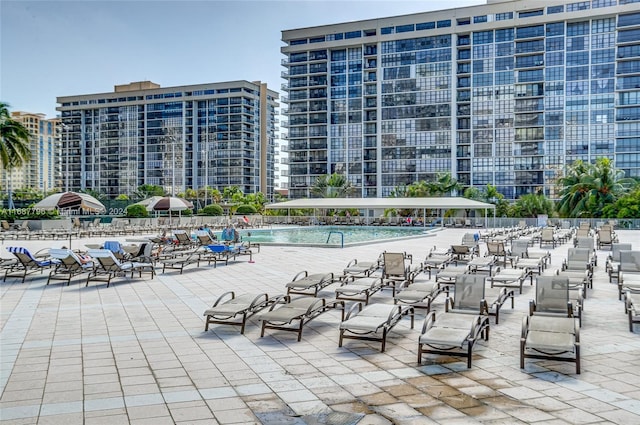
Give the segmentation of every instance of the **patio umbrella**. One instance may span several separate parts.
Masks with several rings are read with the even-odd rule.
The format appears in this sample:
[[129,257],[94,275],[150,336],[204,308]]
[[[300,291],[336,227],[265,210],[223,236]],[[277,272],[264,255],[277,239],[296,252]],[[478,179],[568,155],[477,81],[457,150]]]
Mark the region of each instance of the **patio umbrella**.
[[43,210],[68,209],[74,209],[81,210],[92,213],[102,213],[106,212],[106,208],[102,203],[92,196],[84,193],[70,192],[66,192],[64,193],[57,193],[49,196],[34,205],[33,208]]
[[150,204],[154,204],[155,203],[162,198],[164,198],[161,196],[153,196],[151,197],[135,203],[132,205],[141,205],[147,208],[147,211],[152,211],[148,208]]
[[178,211],[178,212],[193,208],[193,204],[190,202],[181,198],[166,196],[168,197],[162,197],[151,202],[147,206],[147,210],[152,211]]

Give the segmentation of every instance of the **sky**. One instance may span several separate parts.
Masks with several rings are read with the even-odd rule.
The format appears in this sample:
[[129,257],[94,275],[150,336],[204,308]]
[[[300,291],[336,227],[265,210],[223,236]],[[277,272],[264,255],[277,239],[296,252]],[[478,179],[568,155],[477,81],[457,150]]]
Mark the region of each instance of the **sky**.
[[486,0],[356,0],[348,1],[326,0],[231,0],[171,1],[141,0],[119,1],[60,1],[0,0],[0,101],[10,104],[10,110],[45,114],[49,118],[56,117],[56,97],[111,92],[116,85],[137,81],[150,80],[164,87],[241,80],[266,82],[269,88],[278,91],[284,81],[280,75],[284,69],[281,65],[281,31],[299,28],[483,4]]

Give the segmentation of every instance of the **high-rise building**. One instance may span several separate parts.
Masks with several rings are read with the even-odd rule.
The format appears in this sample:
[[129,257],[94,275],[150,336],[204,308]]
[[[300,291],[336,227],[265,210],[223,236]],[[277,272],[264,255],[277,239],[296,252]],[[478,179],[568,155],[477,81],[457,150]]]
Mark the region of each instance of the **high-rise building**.
[[7,170],[3,170],[0,174],[0,186],[4,190],[31,189],[41,192],[47,192],[56,187],[57,169],[56,155],[57,151],[57,131],[58,119],[46,119],[45,114],[15,111],[10,113],[12,119],[22,124],[29,132],[31,136],[28,143],[31,154],[30,158],[23,166]]
[[450,172],[464,187],[494,185],[508,198],[541,191],[551,197],[557,197],[556,181],[565,166],[577,160],[592,161],[601,156],[609,157],[629,176],[640,176],[640,0],[597,0],[572,2],[557,0],[490,0],[483,5],[282,31],[287,98],[281,99],[287,105],[289,152],[290,198],[307,197],[317,176],[329,173],[344,173],[362,197],[387,197],[395,187],[433,178],[437,172]]
[[61,140],[61,169],[63,190],[89,189],[114,197],[121,194],[131,194],[144,184],[162,186],[168,194],[177,194],[187,189],[216,188],[221,191],[230,186],[236,186],[246,194],[261,192],[271,200],[274,188],[274,148],[276,112],[278,94],[260,82],[237,81],[161,88],[158,84],[146,81],[115,86],[114,92],[106,93],[57,97],[63,130]]

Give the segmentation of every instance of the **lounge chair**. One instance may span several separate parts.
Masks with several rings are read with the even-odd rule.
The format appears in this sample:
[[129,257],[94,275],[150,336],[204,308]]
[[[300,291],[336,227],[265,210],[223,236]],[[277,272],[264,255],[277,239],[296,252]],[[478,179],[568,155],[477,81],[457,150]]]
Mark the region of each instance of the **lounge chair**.
[[320,290],[334,282],[334,273],[323,273],[309,274],[308,271],[302,271],[295,275],[291,282],[290,282],[285,285],[287,289],[287,295],[295,294],[316,296]]
[[94,259],[97,263],[93,270],[89,273],[85,287],[92,281],[103,281],[107,283],[107,288],[114,277],[121,276],[125,276],[130,272],[132,278],[136,271],[141,277],[143,272],[150,273],[152,280],[155,275],[155,268],[153,263],[147,263],[126,261],[124,262],[119,261],[109,249],[90,249],[87,254]]
[[174,230],[175,242],[175,249],[187,249],[192,248],[198,245],[195,241],[192,240],[185,230]]
[[384,352],[386,347],[386,339],[389,331],[397,325],[403,317],[409,315],[411,318],[411,327],[413,330],[414,322],[414,308],[410,306],[383,304],[378,303],[364,306],[361,302],[351,306],[340,326],[340,334],[338,347],[342,347],[343,339],[356,339],[372,341],[379,341],[382,343],[381,352]]
[[301,340],[304,325],[329,309],[342,308],[342,320],[344,320],[344,311],[345,305],[344,301],[338,300],[329,300],[322,298],[301,297],[296,299],[292,299],[288,296],[283,298],[278,302],[271,305],[268,310],[261,312],[256,316],[258,320],[262,322],[261,333],[261,337],[263,337],[266,329],[273,329],[297,332],[297,341]]
[[105,241],[103,248],[111,251],[116,258],[121,261],[127,259],[128,255],[119,241]]
[[467,367],[471,369],[473,345],[481,337],[487,341],[489,337],[489,316],[447,312],[441,313],[436,317],[435,312],[431,312],[426,318],[418,342],[418,364],[422,363],[422,354],[434,354],[467,357]]
[[632,251],[632,244],[628,243],[613,243],[612,246],[612,250],[606,261],[605,268],[609,276],[609,281],[613,283],[613,278],[618,279],[619,266],[620,262],[620,252],[624,250],[625,251]]
[[451,245],[452,261],[454,263],[457,265],[459,263],[467,263],[473,259],[475,254],[470,246],[464,245]]
[[486,277],[482,275],[472,274],[457,275],[455,286],[454,297],[452,298],[448,297],[444,307],[446,312],[475,314],[495,316],[496,324],[499,324],[499,317],[500,309],[507,299],[511,299],[511,308],[514,309],[514,290],[507,288],[502,288],[498,289],[490,288],[487,289],[485,283]]
[[529,315],[539,315],[551,317],[577,317],[581,326],[582,311],[584,302],[583,299],[582,290],[571,291],[569,287],[569,280],[567,277],[554,275],[555,276],[538,276],[536,284],[536,300],[530,300],[529,307]]
[[621,272],[618,282],[619,299],[621,299],[623,294],[630,293],[636,294],[640,294],[640,274],[629,273]]
[[[187,252],[183,255],[177,255],[171,258],[167,258],[160,261],[162,264],[162,273],[169,269],[179,270],[182,275],[184,268],[195,263],[198,268],[200,266],[200,262],[202,259],[202,252],[196,249],[189,252]],[[214,268],[217,267],[217,263],[215,259],[216,258],[208,257],[205,259],[210,263],[214,260]]]
[[450,264],[443,270],[438,273],[435,278],[436,283],[441,287],[446,287],[455,285],[457,277],[460,275],[468,273],[469,269],[467,265],[458,266]]
[[496,263],[505,267],[506,267],[507,263],[508,253],[505,247],[504,242],[500,241],[487,241],[487,256],[494,256],[496,260]]
[[59,260],[54,269],[50,271],[46,286],[53,280],[59,280],[66,281],[68,287],[72,278],[81,274],[90,272],[94,269],[94,264],[92,260],[86,260],[71,250],[69,249],[50,249],[50,254],[52,258]]
[[436,273],[441,270],[442,270],[451,262],[452,258],[450,251],[439,251],[434,247],[429,253],[426,257],[422,264],[422,269],[428,273],[430,279],[432,275],[432,270]]
[[38,251],[36,254],[32,254],[27,248],[21,247],[7,247],[7,250],[16,257],[17,261],[12,263],[7,267],[3,281],[6,281],[7,277],[20,277],[22,283],[24,283],[27,275],[39,271],[42,273],[45,269],[48,269],[59,263],[59,260],[50,258],[40,259],[37,258],[42,251]]
[[335,289],[336,295],[336,299],[356,301],[363,302],[368,305],[370,297],[375,293],[381,290],[384,284],[382,277],[364,277],[362,278],[350,278],[342,281],[341,285]]
[[568,279],[568,284],[569,290],[574,290],[580,292],[583,298],[587,299],[587,290],[592,287],[592,274],[587,270],[582,271],[564,270],[556,270],[555,275],[563,277]]
[[425,308],[427,315],[430,311],[431,303],[436,299],[438,295],[448,290],[448,286],[441,287],[433,282],[414,282],[410,284],[407,280],[398,288],[398,292],[394,295],[394,304],[400,304],[409,305],[415,308]]
[[633,326],[636,323],[640,323],[640,292],[635,292],[627,291],[625,294],[625,311],[628,316],[629,329],[630,333],[634,331]]
[[356,259],[352,259],[343,270],[343,275],[342,279],[360,277],[366,277],[370,275],[374,272],[379,269],[380,265],[381,259],[372,262],[368,261],[359,261]]
[[489,277],[491,287],[505,287],[518,288],[520,295],[522,292],[523,284],[528,276],[531,280],[531,285],[533,285],[533,277],[531,272],[527,268],[519,269],[501,269],[498,267],[495,275]]
[[406,281],[411,282],[411,280],[409,269],[405,263],[405,253],[399,253],[383,252],[383,265],[382,269],[383,285],[392,289],[392,296],[395,296],[397,287],[402,285]]
[[462,238],[461,245],[468,246],[475,257],[480,254],[479,239],[479,235],[472,233],[465,233]]
[[539,315],[527,316],[523,318],[520,343],[520,368],[525,369],[525,358],[552,360],[571,362],[576,363],[576,373],[580,375],[580,345],[579,328],[574,318],[548,317]]
[[600,229],[597,233],[597,247],[600,251],[603,247],[607,247],[611,249],[614,242],[616,242],[613,235],[612,231],[607,229]]
[[574,241],[574,247],[577,248],[586,248],[592,250],[590,251],[595,251],[595,246],[593,237],[589,236],[585,237],[577,237]]
[[229,291],[219,296],[212,306],[203,313],[205,317],[205,331],[209,330],[209,324],[215,323],[232,325],[241,327],[241,334],[244,334],[246,323],[251,316],[268,306],[278,301],[282,297],[269,298],[269,295],[265,293],[257,294],[245,294],[236,296],[234,291]]
[[511,248],[511,257],[512,265],[516,263],[516,260],[526,259],[527,260],[538,260],[536,261],[521,262],[520,264],[524,265],[528,263],[534,268],[538,268],[538,264],[542,264],[542,270],[546,269],[551,263],[551,255],[549,251],[541,252],[534,252],[529,249],[530,240],[526,239],[518,239],[512,241]]
[[632,280],[635,281],[640,280],[640,251],[620,251],[620,264],[618,268],[618,281],[619,299],[621,299],[625,286],[628,286]]
[[569,248],[568,251],[567,258],[563,261],[562,270],[577,270],[581,271],[586,270],[593,272],[594,267],[596,266],[596,256],[594,251],[587,248]]
[[555,230],[552,228],[543,228],[541,232],[540,243],[540,249],[545,245],[551,244],[554,249],[560,242],[558,236],[555,235]]
[[489,276],[493,274],[493,267],[496,263],[495,257],[491,256],[486,256],[484,257],[476,257],[467,263],[467,267],[470,273],[475,273],[473,274],[484,272],[488,273]]

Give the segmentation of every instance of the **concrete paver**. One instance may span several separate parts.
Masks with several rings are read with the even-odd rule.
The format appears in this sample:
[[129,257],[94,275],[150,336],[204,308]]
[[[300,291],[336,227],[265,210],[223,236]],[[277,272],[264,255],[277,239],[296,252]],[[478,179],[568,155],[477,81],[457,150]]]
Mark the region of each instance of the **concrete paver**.
[[[46,286],[46,273],[29,275],[24,284],[13,278],[0,284],[0,421],[12,424],[218,423],[302,424],[340,414],[345,423],[375,424],[530,423],[640,423],[640,326],[631,334],[615,284],[610,284],[603,267],[609,251],[598,251],[598,264],[586,303],[581,331],[582,373],[576,376],[574,364],[527,359],[524,371],[519,368],[519,339],[522,316],[527,314],[529,300],[535,297],[535,288],[525,283],[523,294],[517,295],[515,308],[502,307],[500,325],[491,324],[490,340],[476,343],[472,369],[461,358],[427,355],[417,365],[417,342],[425,312],[417,312],[414,330],[405,318],[390,332],[385,353],[379,352],[380,343],[350,340],[337,347],[340,311],[329,311],[306,326],[300,343],[294,333],[270,330],[262,339],[256,318],[251,320],[243,336],[237,327],[214,325],[205,333],[202,313],[222,292],[283,294],[284,284],[300,271],[339,273],[351,259],[375,260],[382,251],[407,251],[418,263],[434,245],[443,248],[460,243],[463,234],[474,229],[448,229],[418,238],[335,249],[306,247],[263,246],[251,264],[245,259],[229,265],[187,267],[182,275],[177,272],[160,273],[154,278],[117,279],[108,289],[103,283],[86,284],[78,277],[68,286],[55,282]],[[4,241],[4,246],[19,245],[34,250],[61,246],[69,241]],[[546,275],[559,268],[570,243],[552,249],[552,264]],[[620,240],[640,246],[640,231],[617,230]],[[372,302],[393,303],[389,290],[374,294]],[[73,248],[106,240],[73,240]],[[333,297],[336,284],[322,289],[320,296]],[[444,295],[432,304],[436,312],[444,311]],[[2,246],[0,256],[9,257]]]

